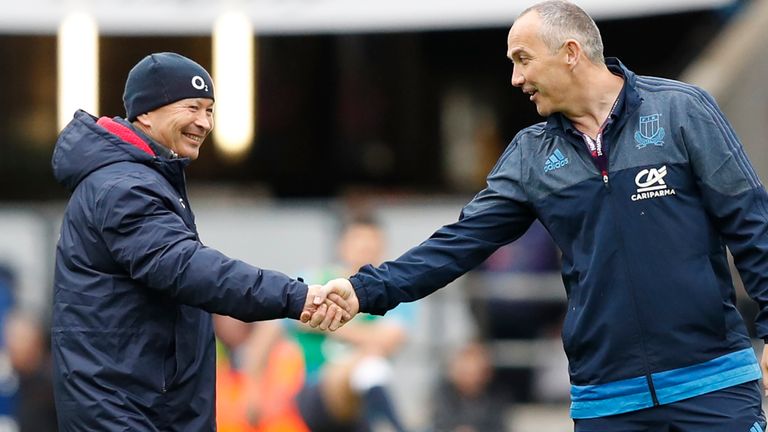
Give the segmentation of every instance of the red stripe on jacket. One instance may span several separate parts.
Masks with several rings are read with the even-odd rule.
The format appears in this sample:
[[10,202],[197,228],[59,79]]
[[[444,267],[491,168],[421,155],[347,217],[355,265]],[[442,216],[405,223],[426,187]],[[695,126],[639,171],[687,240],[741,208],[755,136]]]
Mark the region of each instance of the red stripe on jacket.
[[124,141],[129,143],[151,155],[156,157],[156,154],[142,138],[129,128],[115,121],[108,117],[102,117],[98,119],[97,124],[106,130]]

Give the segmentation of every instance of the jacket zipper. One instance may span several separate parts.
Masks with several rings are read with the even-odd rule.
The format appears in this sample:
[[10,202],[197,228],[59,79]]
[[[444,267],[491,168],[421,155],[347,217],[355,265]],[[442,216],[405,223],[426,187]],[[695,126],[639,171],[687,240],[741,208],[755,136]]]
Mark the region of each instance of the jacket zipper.
[[609,188],[608,163],[608,157],[609,155],[603,143],[603,136],[604,128],[610,123],[608,119],[600,128],[595,139],[593,139],[585,133],[579,131],[578,134],[580,135],[592,162],[601,177],[605,187]]
[[[632,276],[628,266],[624,266],[635,314],[637,324],[640,335],[639,337],[643,355],[642,359],[645,371],[645,376],[653,405],[658,407],[659,403],[652,377],[651,369],[648,360],[648,352],[645,339],[645,332],[640,319],[640,315],[636,295],[636,291],[633,282],[634,278]],[[616,222],[617,217],[609,217],[613,224],[614,231],[618,244],[618,248],[622,253],[623,262],[631,262],[627,259],[626,250],[621,232]],[[608,194],[606,198],[611,206],[610,210],[613,215],[613,201],[611,197],[609,183],[608,170],[609,158],[606,156],[605,167],[601,173],[604,184]]]

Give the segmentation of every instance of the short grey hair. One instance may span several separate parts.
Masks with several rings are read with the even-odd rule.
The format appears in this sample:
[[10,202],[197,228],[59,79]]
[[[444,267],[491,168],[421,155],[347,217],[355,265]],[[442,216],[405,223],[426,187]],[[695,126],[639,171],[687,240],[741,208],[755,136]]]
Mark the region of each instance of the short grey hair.
[[519,18],[531,12],[536,12],[542,20],[540,35],[545,44],[554,52],[560,49],[567,39],[575,39],[580,43],[586,56],[594,64],[605,64],[603,52],[604,48],[599,29],[592,18],[582,9],[573,3],[562,0],[547,0],[532,6],[523,11],[518,17]]

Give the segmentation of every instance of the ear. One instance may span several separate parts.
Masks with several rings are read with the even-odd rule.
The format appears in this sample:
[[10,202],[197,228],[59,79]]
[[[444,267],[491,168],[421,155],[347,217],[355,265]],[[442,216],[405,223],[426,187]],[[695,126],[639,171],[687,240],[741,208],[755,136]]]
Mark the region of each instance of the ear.
[[573,39],[568,39],[563,45],[565,60],[568,65],[572,70],[580,62],[583,53],[582,48],[580,44],[577,40]]
[[142,126],[148,129],[152,128],[151,127],[151,120],[149,114],[150,113],[145,113],[138,116],[137,116],[135,121],[139,122]]

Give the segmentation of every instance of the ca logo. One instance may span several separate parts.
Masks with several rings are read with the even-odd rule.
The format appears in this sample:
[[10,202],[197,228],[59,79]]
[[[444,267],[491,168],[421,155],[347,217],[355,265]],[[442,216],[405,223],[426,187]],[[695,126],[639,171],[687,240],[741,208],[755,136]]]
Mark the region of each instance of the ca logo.
[[631,195],[631,200],[636,201],[677,195],[675,189],[668,187],[664,179],[667,174],[667,169],[665,165],[660,168],[642,169],[635,177],[635,182],[637,186],[637,193]]
[[194,88],[198,90],[203,90],[203,89],[207,92],[209,91],[208,87],[205,82],[203,78],[199,76],[194,76],[192,79],[191,83]]
[[641,170],[636,176],[635,180],[639,192],[658,189],[662,189],[666,187],[666,184],[664,178],[667,174],[667,170],[666,166],[663,166],[658,169],[654,168]]

